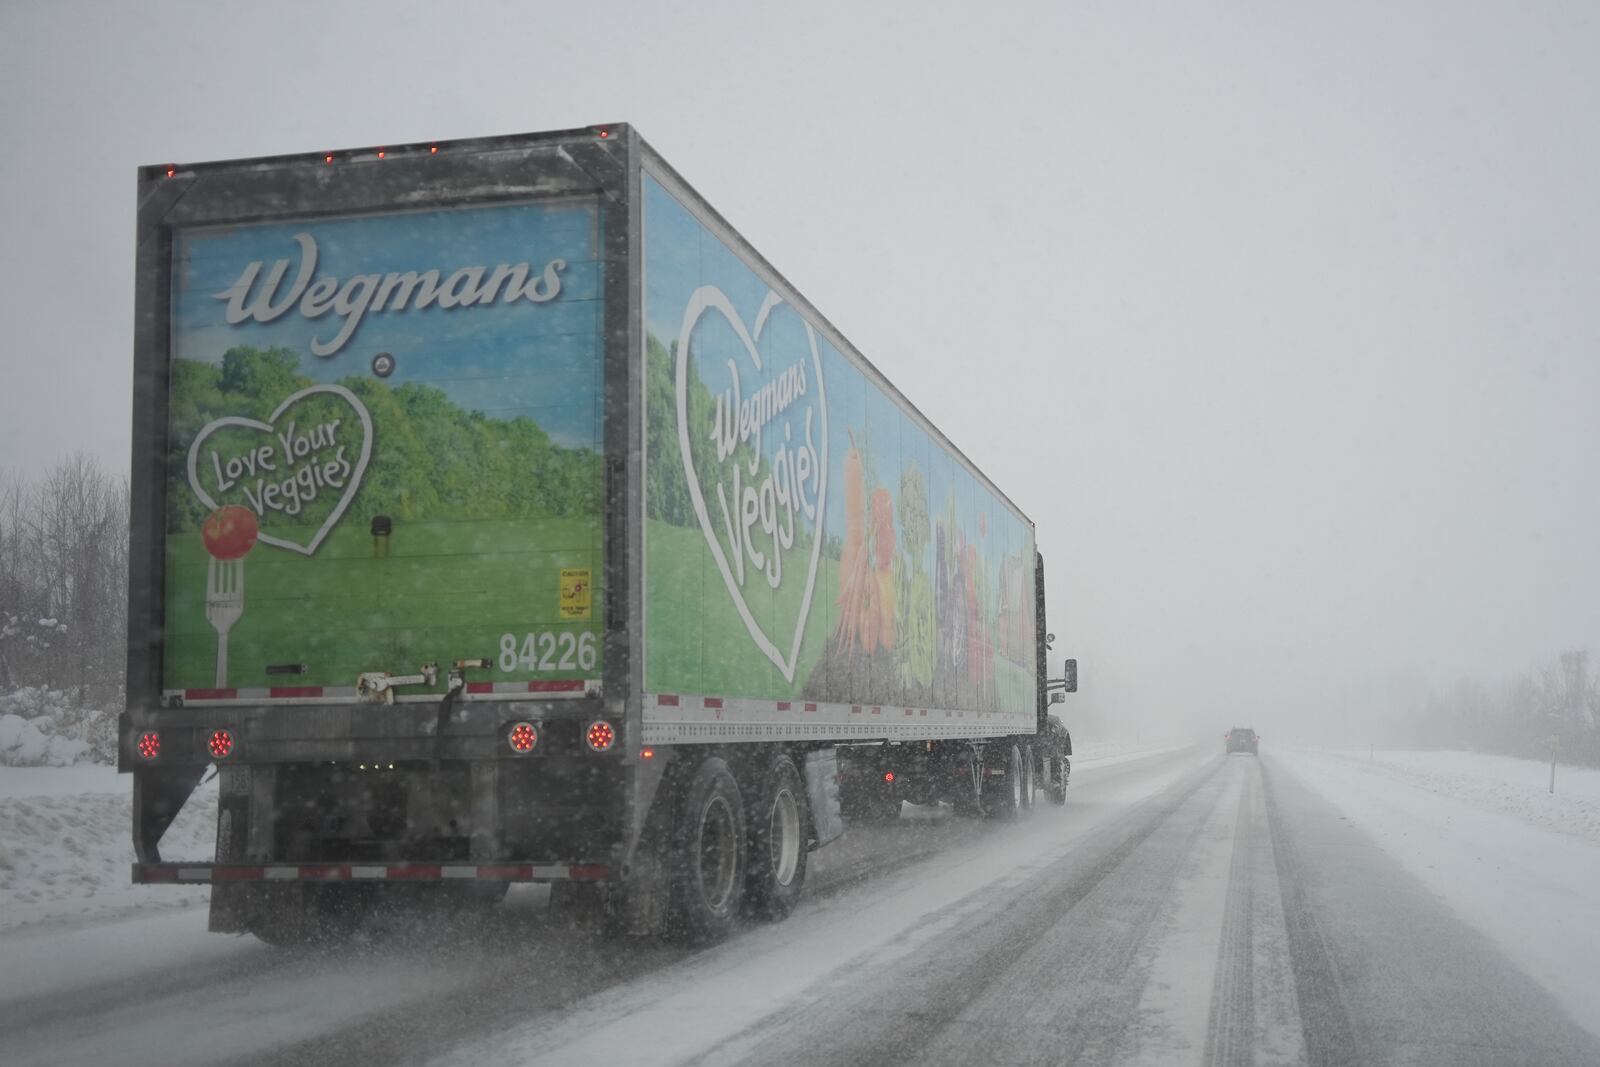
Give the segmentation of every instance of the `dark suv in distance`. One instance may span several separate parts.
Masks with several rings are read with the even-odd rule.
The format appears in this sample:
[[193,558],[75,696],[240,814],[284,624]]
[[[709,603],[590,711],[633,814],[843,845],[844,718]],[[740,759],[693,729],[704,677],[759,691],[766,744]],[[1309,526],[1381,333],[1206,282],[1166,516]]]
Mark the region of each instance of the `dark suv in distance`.
[[1247,752],[1251,754],[1258,754],[1258,748],[1259,738],[1252,728],[1234,728],[1226,736],[1226,751],[1230,754],[1236,752]]

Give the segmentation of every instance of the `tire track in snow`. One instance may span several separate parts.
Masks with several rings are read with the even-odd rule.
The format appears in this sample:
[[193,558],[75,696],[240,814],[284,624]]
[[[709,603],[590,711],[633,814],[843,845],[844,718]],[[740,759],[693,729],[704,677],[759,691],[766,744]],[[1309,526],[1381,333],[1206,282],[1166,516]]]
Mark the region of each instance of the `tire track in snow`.
[[1066,857],[1031,870],[1026,880],[988,887],[981,910],[968,907],[965,921],[889,966],[864,968],[814,1001],[734,1036],[696,1062],[844,1064],[870,1063],[965,1064],[989,1062],[1001,1048],[1006,1063],[1047,1063],[1104,1058],[1135,1014],[1146,970],[1141,951],[1225,784],[1219,759],[1137,806],[1073,849]]
[[1209,1032],[1204,1062],[1207,1067],[1249,1067],[1253,1064],[1256,1031],[1254,1005],[1254,969],[1255,873],[1253,861],[1256,832],[1254,822],[1258,772],[1253,766],[1243,785],[1235,817],[1232,861],[1230,865],[1227,901],[1224,910],[1210,1011]]
[[1360,1031],[1352,1024],[1351,1016],[1323,926],[1309,898],[1307,870],[1271,789],[1271,774],[1262,769],[1268,830],[1271,836],[1306,1055],[1310,1067],[1366,1063]]

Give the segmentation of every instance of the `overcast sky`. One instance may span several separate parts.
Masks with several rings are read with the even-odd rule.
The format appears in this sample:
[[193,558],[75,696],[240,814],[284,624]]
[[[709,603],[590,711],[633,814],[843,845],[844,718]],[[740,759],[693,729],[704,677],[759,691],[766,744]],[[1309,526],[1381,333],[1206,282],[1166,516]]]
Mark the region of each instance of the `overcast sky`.
[[1348,717],[1363,730],[1430,685],[1513,675],[1574,646],[1600,651],[1600,70],[1600,5],[1573,3],[755,3],[116,3],[5,1],[0,7],[4,253],[1,263],[0,465],[24,476],[78,449],[127,468],[136,166],[630,122],[1034,519],[1048,564],[1051,627],[1082,664],[1085,690],[1070,708],[1094,723],[1283,727]]

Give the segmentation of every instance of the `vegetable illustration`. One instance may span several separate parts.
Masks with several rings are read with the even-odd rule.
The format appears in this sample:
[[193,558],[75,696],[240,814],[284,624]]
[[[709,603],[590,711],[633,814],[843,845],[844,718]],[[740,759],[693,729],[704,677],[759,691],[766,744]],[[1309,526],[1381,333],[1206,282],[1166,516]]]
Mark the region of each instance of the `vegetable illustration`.
[[875,561],[875,568],[881,571],[889,567],[893,557],[895,545],[895,534],[893,522],[893,508],[891,496],[887,488],[879,487],[873,491],[871,511],[874,535]]
[[895,541],[892,497],[887,488],[879,487],[872,492],[870,512],[867,503],[864,463],[851,433],[851,445],[844,462],[846,528],[840,566],[839,618],[833,638],[849,657],[859,650],[870,656],[881,648],[893,652],[896,642],[896,609],[897,593],[893,572]]
[[840,596],[842,601],[855,572],[855,561],[864,544],[864,520],[865,498],[864,466],[854,439],[854,434],[850,434],[850,447],[846,454],[843,467],[845,491],[845,535],[840,567]]
[[897,599],[896,628],[899,679],[907,689],[931,687],[935,669],[936,622],[933,584],[926,567],[925,557],[930,532],[925,481],[920,470],[912,463],[902,471],[896,510],[899,539],[903,552],[896,558],[894,568]]
[[256,542],[259,531],[257,519],[250,509],[237,505],[228,505],[214,510],[203,523],[201,533],[205,549],[214,559],[224,561],[240,559],[249,552]]

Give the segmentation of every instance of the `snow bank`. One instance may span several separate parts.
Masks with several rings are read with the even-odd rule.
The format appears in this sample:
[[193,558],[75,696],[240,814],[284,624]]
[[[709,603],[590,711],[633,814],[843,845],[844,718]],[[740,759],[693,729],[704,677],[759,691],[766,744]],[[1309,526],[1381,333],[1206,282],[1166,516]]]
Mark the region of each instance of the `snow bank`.
[[24,688],[0,695],[0,766],[42,766],[59,767],[94,760],[104,763],[114,762],[116,739],[116,714],[108,710],[75,705],[66,693],[39,687]]
[[[206,899],[205,888],[131,885],[131,780],[110,768],[90,765],[61,768],[0,767],[0,916],[0,933],[43,922],[76,921],[130,911],[195,904]],[[216,791],[214,782],[201,787],[162,840],[163,858],[205,860],[214,854]]]
[[46,733],[39,722],[25,720],[16,714],[0,715],[0,765],[23,767],[64,767],[88,759],[89,745],[82,740]]
[[1372,752],[1341,752],[1328,754],[1375,775],[1434,794],[1459,800],[1478,808],[1502,814],[1551,830],[1600,843],[1600,770],[1558,766],[1554,796],[1549,791],[1549,763],[1513,757],[1450,751],[1380,751]]

